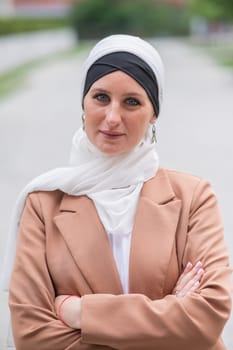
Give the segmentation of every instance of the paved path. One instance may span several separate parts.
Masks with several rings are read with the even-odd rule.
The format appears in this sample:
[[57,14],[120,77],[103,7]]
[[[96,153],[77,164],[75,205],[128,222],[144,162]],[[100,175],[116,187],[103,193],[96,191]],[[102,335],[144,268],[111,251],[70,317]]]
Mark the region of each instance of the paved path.
[[[231,131],[233,126],[233,74],[219,67],[210,59],[189,47],[181,41],[167,39],[158,41],[158,46],[165,61],[167,73],[167,82],[165,103],[158,125],[158,147],[162,164],[169,167],[187,171],[210,179],[217,193],[225,222],[226,230],[226,239],[228,243],[231,256],[233,261],[233,241],[232,237],[233,225],[231,207],[233,188],[232,182],[233,174],[233,140]],[[68,156],[71,136],[80,122],[79,95],[79,79],[81,58],[70,58],[61,62],[50,63],[45,67],[38,69],[31,76],[23,90],[0,105],[0,161],[2,165],[0,188],[2,196],[0,203],[1,218],[0,225],[0,264],[3,256],[5,239],[11,209],[17,193],[32,177],[48,169],[65,164]],[[0,317],[0,349],[3,350],[3,340],[6,330],[7,318]],[[225,338],[228,350],[233,349],[233,339],[229,324],[226,330]],[[1,314],[7,315],[6,297],[1,293]]]
[[67,49],[71,47],[75,44],[76,39],[74,34],[71,30],[67,29],[60,29],[55,31],[54,30],[37,32],[25,34],[10,35],[2,37],[0,37],[0,74],[21,64],[31,61],[31,60],[41,58],[47,55],[58,51]]

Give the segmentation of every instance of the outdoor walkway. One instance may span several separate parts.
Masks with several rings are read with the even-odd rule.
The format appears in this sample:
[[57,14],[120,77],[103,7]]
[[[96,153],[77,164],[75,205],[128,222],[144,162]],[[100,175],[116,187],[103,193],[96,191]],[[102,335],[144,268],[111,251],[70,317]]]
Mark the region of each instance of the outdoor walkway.
[[30,61],[33,59],[38,59],[52,53],[67,49],[75,45],[76,39],[74,34],[71,30],[67,29],[61,29],[59,30],[41,31],[34,33],[22,34],[10,35],[2,37],[0,35],[0,74],[19,65]]
[[[233,263],[233,241],[232,200],[233,186],[232,182],[233,174],[233,140],[232,136],[233,120],[233,73],[216,65],[213,60],[179,40],[166,39],[157,41],[157,45],[165,62],[166,68],[166,93],[162,113],[159,119],[157,131],[158,139],[158,148],[162,165],[180,170],[184,170],[201,176],[210,180],[218,196],[226,228],[226,238]],[[0,209],[1,213],[0,230],[0,265],[2,261],[11,209],[18,192],[30,179],[46,170],[62,165],[67,164],[71,137],[81,121],[81,112],[79,106],[79,79],[82,56],[67,59],[63,61],[51,62],[45,67],[38,68],[30,77],[22,90],[0,103],[0,161],[2,165],[0,177],[0,188],[1,194]],[[6,296],[0,293],[0,350],[6,350],[3,345],[7,327],[7,315]],[[228,350],[233,348],[232,320],[226,329],[225,338]]]

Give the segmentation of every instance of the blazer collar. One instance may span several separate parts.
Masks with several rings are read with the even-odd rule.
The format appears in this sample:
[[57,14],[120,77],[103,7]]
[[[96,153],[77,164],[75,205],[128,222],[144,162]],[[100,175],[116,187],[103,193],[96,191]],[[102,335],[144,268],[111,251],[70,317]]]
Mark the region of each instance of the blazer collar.
[[[162,296],[165,276],[174,241],[180,210],[180,200],[177,200],[171,185],[167,172],[163,169],[159,169],[155,177],[146,182],[142,189],[135,218],[135,222],[132,234],[129,267],[129,291],[132,293],[143,293],[153,298]],[[60,207],[61,213],[54,218],[55,222],[61,233],[76,263],[88,282],[90,289],[93,293],[105,293],[120,294],[123,292],[119,276],[107,235],[95,209],[93,202],[87,196],[72,196],[64,194]],[[151,283],[154,279],[157,281],[155,284]]]
[[161,168],[157,172],[156,176],[146,182],[145,183],[142,189],[141,196],[143,196],[151,200],[155,203],[159,205],[165,204],[166,203],[174,199],[175,198],[175,194],[172,187],[167,173],[165,169]]

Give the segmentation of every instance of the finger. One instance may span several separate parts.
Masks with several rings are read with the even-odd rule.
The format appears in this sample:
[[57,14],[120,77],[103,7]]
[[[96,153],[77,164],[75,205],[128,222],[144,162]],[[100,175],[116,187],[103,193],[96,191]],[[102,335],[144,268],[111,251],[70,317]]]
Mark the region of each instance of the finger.
[[193,266],[191,262],[188,262],[185,267],[184,271],[183,272],[179,277],[174,288],[172,292],[172,294],[176,295],[177,292],[178,294],[179,289],[179,285],[180,285],[182,280],[185,275],[186,274],[190,271],[192,270]]
[[202,268],[202,264],[201,261],[198,261],[193,267],[191,270],[191,271],[188,272],[190,276],[195,276],[195,274],[200,270],[198,269]]
[[197,280],[190,289],[190,292],[194,292],[195,291],[199,288],[200,284],[199,280],[198,282]]
[[191,277],[196,274],[195,273],[202,265],[202,264],[199,260],[195,265],[193,265],[190,263],[187,264],[185,269],[181,275],[180,278],[181,276],[180,280],[183,280],[183,278],[188,278],[186,277],[190,278],[188,277],[192,278]]
[[196,275],[202,266],[202,264],[199,260],[193,267],[191,270],[187,272],[182,274],[181,278],[180,278],[178,283],[179,287],[179,289],[181,289]]
[[186,275],[183,279],[181,283],[178,287],[179,287],[179,290],[183,289],[187,286],[186,285],[190,286],[188,285],[195,283],[196,281],[200,281],[201,278],[204,272],[205,271],[201,268],[196,272],[194,273],[196,274],[191,273]]
[[177,281],[176,285],[178,285],[182,280],[185,275],[186,274],[190,271],[192,270],[193,266],[191,262],[188,262],[186,265],[184,270],[182,274],[180,275],[178,280]]
[[192,271],[193,267],[192,263],[190,262],[188,262],[185,267],[184,271],[183,272],[180,276],[179,280],[183,280],[181,279],[188,273]]
[[186,287],[175,295],[178,297],[183,297],[189,295],[194,292],[199,288],[200,284],[200,283],[201,282],[197,281],[191,285],[190,285]]
[[184,289],[187,284],[191,281],[191,284],[198,280],[200,280],[204,272],[205,271],[201,268],[200,267],[197,271],[198,266],[201,266],[199,265],[201,264],[197,265],[178,282],[175,288],[175,290],[182,291],[180,290]]
[[189,281],[181,291],[180,289],[180,293],[184,295],[188,295],[187,294],[192,292],[196,290],[199,286],[200,284],[200,280],[198,278],[200,277],[195,276],[195,278]]
[[[177,282],[173,290],[172,294],[175,295],[183,290],[185,287],[189,282],[189,281],[193,281],[189,284],[189,286],[193,284],[196,281],[200,280],[202,275],[204,271],[202,268],[200,271],[200,267],[202,267],[202,265],[201,261],[197,261],[197,263],[193,266],[191,262],[189,262],[187,263],[183,273],[182,273]],[[193,280],[194,278],[195,276],[195,280]]]
[[194,265],[190,262],[189,261],[186,265],[184,270],[182,274],[184,274],[192,270],[193,266]]
[[175,296],[178,297],[183,297],[189,295],[193,292],[197,290],[200,284],[200,282],[198,281],[194,282],[194,283],[190,281],[188,285],[183,289],[179,291],[176,291]]
[[200,283],[200,281],[204,273],[204,271],[203,269],[199,269],[198,273],[189,281],[188,280],[187,284],[180,289],[177,289],[173,294],[177,296],[178,297],[182,297],[188,295],[194,291],[199,287]]

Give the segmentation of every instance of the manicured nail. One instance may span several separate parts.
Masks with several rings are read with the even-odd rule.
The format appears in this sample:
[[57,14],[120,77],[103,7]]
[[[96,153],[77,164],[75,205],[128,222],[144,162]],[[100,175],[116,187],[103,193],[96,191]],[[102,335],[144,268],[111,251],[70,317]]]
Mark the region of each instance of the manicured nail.
[[202,264],[201,261],[198,261],[195,265],[195,267],[199,267],[203,265]]
[[198,282],[197,280],[194,284],[194,288],[197,288],[200,284],[199,280]]
[[188,268],[192,266],[192,264],[193,263],[189,262],[186,264],[186,268]]
[[202,275],[204,272],[205,271],[201,268],[200,268],[197,273],[198,275]]

